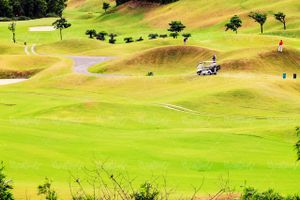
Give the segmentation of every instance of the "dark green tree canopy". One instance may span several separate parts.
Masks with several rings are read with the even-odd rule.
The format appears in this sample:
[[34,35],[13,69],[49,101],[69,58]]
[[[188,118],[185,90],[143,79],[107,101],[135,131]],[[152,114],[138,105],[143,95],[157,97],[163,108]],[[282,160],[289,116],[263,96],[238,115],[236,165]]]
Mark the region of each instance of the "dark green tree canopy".
[[13,188],[12,183],[11,185],[11,181],[6,179],[6,176],[3,171],[4,171],[3,161],[2,163],[1,161],[0,166],[0,200],[14,200],[14,199],[13,195],[11,191]]
[[110,7],[110,4],[106,2],[103,2],[103,4],[102,8],[105,12],[106,14],[107,9],[111,8]]
[[237,33],[238,29],[242,26],[242,21],[239,17],[239,16],[236,15],[231,18],[229,23],[225,24],[225,29],[226,27],[225,31],[231,30]]
[[65,9],[67,0],[0,0],[0,17],[7,17],[12,18],[12,17],[16,18],[20,16],[25,16],[31,18],[38,18],[45,17],[49,15],[61,16],[64,9]]
[[263,33],[264,29],[263,31],[263,26],[267,20],[267,14],[263,13],[255,12],[251,12],[249,15],[249,17],[255,20],[255,22],[259,23],[261,28],[261,33]]
[[274,14],[275,19],[281,22],[284,26],[284,30],[286,30],[286,15],[284,13],[280,12]]

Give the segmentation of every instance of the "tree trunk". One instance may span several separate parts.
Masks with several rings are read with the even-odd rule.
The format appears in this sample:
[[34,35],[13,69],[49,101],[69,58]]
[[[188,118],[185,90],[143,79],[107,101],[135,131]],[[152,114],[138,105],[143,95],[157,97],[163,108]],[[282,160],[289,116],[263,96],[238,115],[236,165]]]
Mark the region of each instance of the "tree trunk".
[[286,30],[286,22],[284,20],[283,25],[284,23],[284,30]]
[[13,32],[13,42],[16,43],[15,32]]
[[261,31],[262,35],[264,31],[263,28],[263,24],[261,24]]
[[62,41],[62,29],[60,29],[60,38]]

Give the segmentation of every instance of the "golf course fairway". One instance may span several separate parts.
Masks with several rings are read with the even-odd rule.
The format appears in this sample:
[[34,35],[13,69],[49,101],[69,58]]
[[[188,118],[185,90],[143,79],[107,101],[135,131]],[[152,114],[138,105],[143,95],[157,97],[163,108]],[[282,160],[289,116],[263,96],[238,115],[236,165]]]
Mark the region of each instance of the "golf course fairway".
[[[166,5],[138,3],[134,0],[115,8],[115,2],[110,0],[111,7],[105,14],[102,8],[102,1],[90,0],[69,0],[63,15],[73,26],[62,31],[64,40],[60,40],[59,30],[52,31],[51,27],[56,18],[44,18],[25,21],[16,21],[16,43],[12,42],[12,34],[7,28],[11,22],[0,22],[0,79],[28,79],[21,82],[5,85],[0,84],[0,160],[4,163],[6,176],[13,181],[15,199],[42,199],[37,194],[37,188],[48,176],[61,199],[70,199],[69,184],[72,176],[85,180],[86,170],[95,168],[95,163],[105,163],[107,169],[113,173],[128,174],[134,181],[133,185],[137,186],[154,179],[161,185],[165,178],[176,197],[192,195],[194,187],[202,186],[198,196],[205,197],[217,193],[225,179],[236,195],[241,193],[245,185],[264,190],[271,188],[284,195],[300,193],[300,167],[294,147],[298,139],[295,130],[300,124],[300,9],[298,0],[250,0],[246,1],[236,0],[182,0]],[[152,39],[147,39],[150,33],[168,34],[169,23],[175,20],[181,21],[186,27],[183,33],[191,33],[192,36],[184,46],[183,36]],[[197,76],[196,68],[200,61],[210,61],[213,55],[217,55],[217,62],[222,67],[216,76]],[[89,28],[116,34],[116,44],[109,44],[107,35],[106,41],[91,39],[85,33]],[[268,13],[268,18],[261,35],[259,24],[247,16],[251,11]],[[238,32],[224,31],[224,26],[236,14],[244,21]],[[287,15],[287,30],[283,30],[282,24],[274,19],[273,14],[280,11]],[[280,39],[284,42],[283,53],[276,52]],[[124,37],[133,37],[134,43],[124,43]],[[144,41],[136,42],[139,37],[143,37]],[[151,71],[155,76],[146,76]],[[298,74],[298,78],[293,79],[293,74]],[[282,79],[283,72],[288,76]]]

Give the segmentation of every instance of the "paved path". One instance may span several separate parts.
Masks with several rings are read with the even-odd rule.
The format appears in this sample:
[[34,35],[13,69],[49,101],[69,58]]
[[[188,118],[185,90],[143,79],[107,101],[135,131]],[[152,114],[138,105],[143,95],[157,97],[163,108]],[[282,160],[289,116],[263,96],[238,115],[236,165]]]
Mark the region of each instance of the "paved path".
[[6,85],[22,82],[28,80],[26,79],[0,79],[0,85]]

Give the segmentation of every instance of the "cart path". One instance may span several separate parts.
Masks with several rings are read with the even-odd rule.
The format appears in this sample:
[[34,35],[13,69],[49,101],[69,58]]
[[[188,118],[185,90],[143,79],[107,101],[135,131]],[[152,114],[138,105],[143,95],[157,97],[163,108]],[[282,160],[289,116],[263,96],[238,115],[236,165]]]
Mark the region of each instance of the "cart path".
[[[76,73],[82,74],[87,76],[104,77],[109,77],[113,78],[122,77],[128,77],[125,75],[103,74],[99,73],[93,73],[88,71],[88,68],[94,65],[103,63],[103,62],[115,59],[115,57],[103,56],[78,56],[70,55],[68,56],[63,56],[63,57],[72,59],[74,61],[73,70]],[[36,51],[36,45],[34,44],[30,46],[32,47],[27,46],[26,45],[24,50],[27,55],[42,55],[44,54],[38,54]],[[60,55],[44,55],[46,56],[62,56]]]

